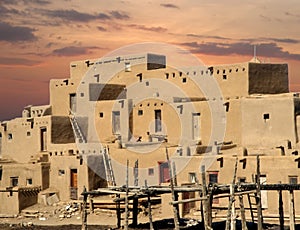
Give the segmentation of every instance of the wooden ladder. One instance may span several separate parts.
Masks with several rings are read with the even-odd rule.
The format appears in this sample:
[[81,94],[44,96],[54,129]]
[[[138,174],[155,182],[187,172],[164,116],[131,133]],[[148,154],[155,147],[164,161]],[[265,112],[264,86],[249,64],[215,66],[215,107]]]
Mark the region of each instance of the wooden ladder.
[[105,147],[102,152],[103,154],[104,168],[105,166],[106,179],[109,187],[110,186],[116,186],[116,184],[113,170],[110,157],[109,158],[108,147]]

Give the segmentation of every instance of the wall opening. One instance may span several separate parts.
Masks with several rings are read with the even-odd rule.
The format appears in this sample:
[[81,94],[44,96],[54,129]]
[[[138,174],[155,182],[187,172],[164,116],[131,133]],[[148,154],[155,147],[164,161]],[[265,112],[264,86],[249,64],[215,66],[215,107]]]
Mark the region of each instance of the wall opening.
[[120,134],[121,131],[120,126],[120,111],[113,111],[112,114],[112,122],[113,134]]
[[47,129],[44,127],[40,129],[40,150],[42,151],[46,151],[47,149]]
[[10,177],[10,186],[13,187],[17,187],[18,186],[19,178],[17,177]]
[[162,130],[162,117],[161,110],[155,110],[155,132],[161,132]]
[[71,112],[76,112],[76,93],[73,93],[69,95],[69,104]]

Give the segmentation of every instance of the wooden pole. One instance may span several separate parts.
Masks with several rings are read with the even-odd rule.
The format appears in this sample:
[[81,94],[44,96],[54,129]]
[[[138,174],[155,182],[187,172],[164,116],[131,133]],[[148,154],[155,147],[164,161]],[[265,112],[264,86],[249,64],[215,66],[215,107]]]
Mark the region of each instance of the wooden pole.
[[[178,183],[177,185],[177,178],[176,165],[174,161],[172,163],[172,177],[170,178],[173,178],[174,183],[174,187],[175,186],[177,187]],[[179,204],[175,204],[176,206],[178,218],[178,220],[180,219],[179,208]],[[174,191],[175,195],[175,201],[178,201],[179,196],[178,193],[179,192]]]
[[88,195],[86,193],[87,191],[85,186],[84,185],[83,193],[83,197],[82,212],[82,226],[81,230],[87,230],[87,213],[86,209],[87,205],[87,199]]
[[209,214],[209,201],[207,197],[206,177],[205,165],[202,165],[201,168],[202,186],[202,198],[207,198],[203,200],[203,206],[204,224],[204,228],[205,230],[209,230],[211,229],[210,225],[211,226]]
[[283,205],[282,190],[280,190],[278,191],[279,197],[279,218],[280,226],[280,230],[284,230],[284,214]]
[[[231,206],[231,214],[230,229],[232,230],[236,230],[236,218],[235,203],[235,197],[234,199]],[[234,197],[234,184],[231,184],[230,187],[230,192]]]
[[[176,197],[174,189],[174,183],[172,175],[172,168],[171,163],[169,157],[167,147],[166,150],[166,156],[169,168],[170,179],[170,183],[172,196],[172,200],[173,202],[176,201]],[[180,228],[179,220],[178,215],[178,211],[177,206],[173,204],[173,205],[174,218],[175,230],[179,230]]]
[[236,179],[237,169],[237,163],[238,161],[236,157],[236,159],[234,171],[232,182],[230,185],[230,197],[227,211],[226,226],[225,230],[230,230],[230,229],[234,230],[235,226],[235,220],[234,222],[235,217],[233,217],[233,210],[235,213],[233,206],[235,201],[234,188]]
[[129,203],[128,196],[129,188],[128,190],[129,182],[129,160],[127,160],[126,175],[126,179],[125,184],[126,182],[126,187],[125,204],[125,230],[128,230],[129,222]]
[[148,194],[147,198],[148,204],[148,210],[149,220],[150,230],[154,230],[152,216],[152,212],[151,201],[151,197],[148,189],[147,180],[145,180],[145,185],[146,191]]
[[133,202],[133,206],[132,217],[133,219],[132,218],[132,223],[133,227],[136,227],[138,224],[138,197],[134,197]]
[[263,221],[262,210],[261,197],[261,193],[260,176],[260,159],[258,155],[257,157],[257,175],[256,179],[257,195],[257,218],[258,230],[263,230]]
[[239,200],[240,210],[241,220],[242,230],[247,230],[246,220],[245,211],[243,199],[243,195],[239,195]]
[[138,186],[138,179],[139,167],[139,163],[138,158],[135,162],[134,171],[134,186]]
[[290,224],[290,230],[295,230],[295,214],[294,199],[294,191],[292,190],[288,191],[290,192],[290,203],[289,208]]
[[[117,228],[120,228],[121,226],[121,212],[120,205],[120,201],[117,201],[116,203],[116,207],[117,221]],[[116,194],[116,198],[120,198],[120,194]]]

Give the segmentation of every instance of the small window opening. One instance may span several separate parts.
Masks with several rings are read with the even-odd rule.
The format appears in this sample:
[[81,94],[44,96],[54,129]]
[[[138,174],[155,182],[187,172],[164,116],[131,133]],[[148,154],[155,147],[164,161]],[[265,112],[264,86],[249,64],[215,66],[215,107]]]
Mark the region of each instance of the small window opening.
[[28,178],[26,181],[27,186],[30,185],[34,184],[33,183],[32,178]]
[[28,130],[27,135],[27,136],[31,136],[31,134]]
[[296,176],[289,176],[289,184],[298,184],[298,177]]
[[167,79],[169,78],[169,73],[165,73],[166,80]]
[[146,81],[145,85],[146,83],[146,86],[148,86],[150,85],[149,81]]
[[226,80],[227,79],[227,75],[224,74],[223,76],[223,80]]
[[8,135],[8,140],[12,140],[13,138],[13,136],[10,132]]
[[186,78],[182,78],[182,82],[185,83],[187,82],[187,79]]
[[196,183],[196,173],[194,172],[189,172],[189,182],[192,183]]
[[217,70],[217,74],[219,74],[219,72],[221,71]]
[[18,177],[10,177],[10,183],[11,187],[15,187],[18,186]]
[[236,72],[238,72],[238,68],[236,68]]
[[175,73],[172,73],[173,78],[175,78]]
[[149,176],[153,176],[154,174],[154,168],[148,168],[148,174]]
[[65,170],[59,169],[58,171],[58,175],[61,176],[63,176],[65,174]]
[[130,62],[125,62],[125,72],[130,72],[131,70],[131,66]]
[[140,73],[135,76],[139,77],[139,81],[142,82],[142,73]]
[[267,114],[263,114],[263,119],[266,121],[270,119],[270,117],[269,113],[265,113]]
[[143,110],[138,110],[138,115],[141,116],[143,115]]
[[182,72],[179,72],[179,76],[181,77],[182,76]]
[[227,73],[226,72],[225,68],[223,71],[223,74]]
[[84,93],[80,93],[80,96],[83,97],[84,97]]
[[104,113],[102,112],[100,112],[99,115],[100,118],[103,118],[104,117]]

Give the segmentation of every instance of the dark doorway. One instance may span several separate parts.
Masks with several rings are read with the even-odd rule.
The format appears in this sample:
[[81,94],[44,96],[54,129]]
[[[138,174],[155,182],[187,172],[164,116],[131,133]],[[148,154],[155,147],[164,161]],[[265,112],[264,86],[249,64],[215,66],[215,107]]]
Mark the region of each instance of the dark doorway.
[[41,151],[46,151],[47,149],[47,129],[45,128],[41,128],[40,131],[40,138],[41,144],[40,142],[41,146],[39,147],[41,147]]
[[159,166],[159,182],[161,183],[165,183],[170,181],[170,176],[168,163],[166,162],[158,162]]
[[161,124],[162,117],[161,110],[155,110],[155,132],[161,132],[162,130],[162,122]]
[[78,182],[77,173],[77,169],[71,169],[70,172],[70,198],[73,199],[77,199],[78,195]]

